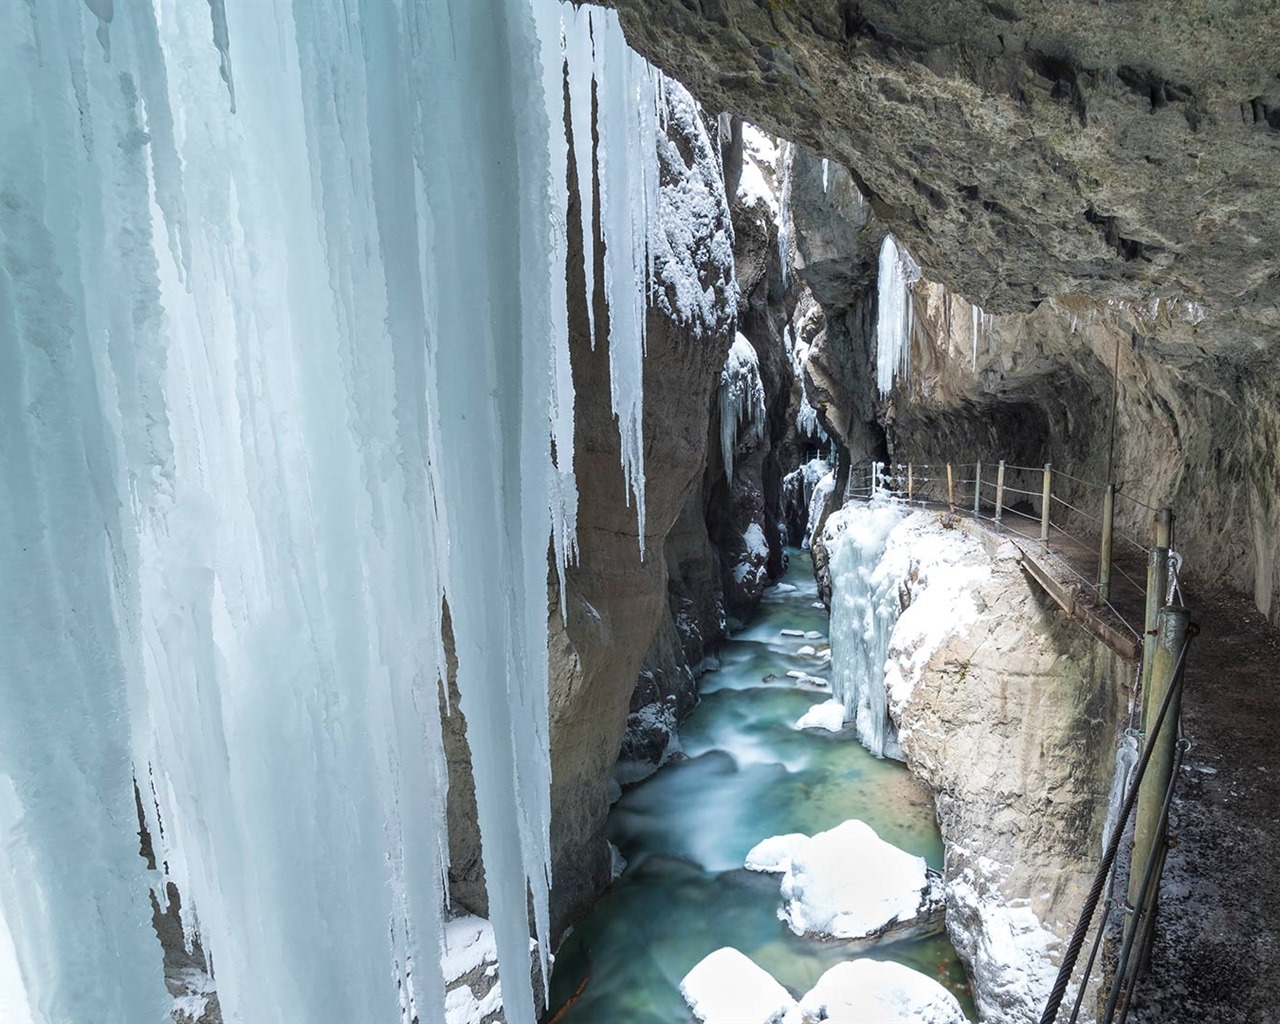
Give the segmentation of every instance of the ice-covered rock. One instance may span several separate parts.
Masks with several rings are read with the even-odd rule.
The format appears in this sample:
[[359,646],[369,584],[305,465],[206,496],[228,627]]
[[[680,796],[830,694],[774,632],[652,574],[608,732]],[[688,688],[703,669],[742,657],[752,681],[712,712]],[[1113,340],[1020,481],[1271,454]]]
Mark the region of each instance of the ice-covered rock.
[[831,732],[838,732],[842,730],[845,720],[845,707],[841,701],[834,698],[814,705],[795,722],[795,728],[800,730],[813,728],[824,729]]
[[796,1005],[794,998],[766,971],[737,949],[730,947],[723,947],[708,955],[686,974],[680,985],[681,994],[697,1019],[705,1024],[778,1024]]
[[853,939],[877,935],[896,923],[907,922],[924,913],[930,900],[930,883],[924,858],[910,854],[880,839],[870,825],[854,818],[816,836],[793,851],[789,867],[780,885],[784,903],[778,914],[797,935],[811,934]]
[[956,998],[936,981],[917,971],[898,963],[863,958],[838,964],[826,971],[811,990],[803,996],[796,1010],[787,1020],[788,1024],[810,1024],[827,1021],[851,1024],[964,1024],[966,1019]]

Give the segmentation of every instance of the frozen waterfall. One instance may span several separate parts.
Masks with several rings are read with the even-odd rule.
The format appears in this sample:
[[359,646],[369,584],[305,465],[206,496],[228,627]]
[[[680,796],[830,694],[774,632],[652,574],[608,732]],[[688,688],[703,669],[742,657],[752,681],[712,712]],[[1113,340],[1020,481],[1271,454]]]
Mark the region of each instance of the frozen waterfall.
[[903,519],[905,510],[891,503],[874,502],[865,506],[848,506],[828,518],[825,534],[832,587],[830,627],[832,662],[832,690],[834,698],[844,703],[846,721],[855,723],[859,739],[875,756],[901,757],[895,730],[889,717],[885,673],[891,635],[900,611],[899,576],[882,563],[890,533]]
[[738,333],[728,355],[722,372],[718,394],[721,451],[726,477],[732,484],[735,453],[740,444],[757,444],[763,439],[766,426],[766,409],[765,394],[756,350],[746,337]]
[[892,389],[895,375],[905,382],[909,374],[912,315],[911,288],[920,278],[920,267],[890,233],[885,236],[879,253],[876,339],[877,343],[877,382],[880,396],[887,396]]
[[533,1020],[528,907],[547,950],[549,790],[546,599],[549,538],[561,573],[574,548],[573,392],[567,340],[565,63],[578,180],[591,181],[591,93],[598,93],[598,171],[612,388],[627,481],[644,529],[641,369],[656,190],[656,73],[627,49],[614,12],[533,0],[448,4],[103,2],[0,5],[0,411],[0,965],[3,1007],[28,1005],[38,1019],[161,1020],[168,1009],[147,891],[164,892],[138,855],[134,775],[160,862],[183,896],[184,925],[208,950],[227,1020],[403,1020],[402,991],[425,1021],[444,1019],[440,957],[447,847],[439,682],[446,668],[440,609],[447,601],[473,761],[485,867],[508,1020]]

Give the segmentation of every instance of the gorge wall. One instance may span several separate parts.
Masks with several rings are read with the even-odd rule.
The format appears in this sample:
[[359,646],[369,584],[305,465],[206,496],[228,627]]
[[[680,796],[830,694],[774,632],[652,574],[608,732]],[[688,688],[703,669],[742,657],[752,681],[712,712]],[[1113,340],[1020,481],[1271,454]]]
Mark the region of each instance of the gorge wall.
[[[1280,622],[1280,469],[1278,463],[1280,248],[1280,28],[1260,3],[1235,6],[1204,0],[1169,11],[1138,5],[930,2],[660,3],[614,0],[631,44],[687,85],[708,108],[733,111],[845,166],[866,204],[807,189],[798,169],[792,206],[799,252],[811,247],[805,279],[824,308],[826,328],[807,366],[823,419],[855,457],[977,448],[1001,458],[1015,451],[1098,477],[1111,432],[1104,411],[1117,388],[1116,476],[1124,488],[1153,505],[1171,504],[1180,515],[1179,540],[1194,574],[1248,592],[1273,622]],[[880,240],[889,230],[905,243],[936,287],[921,286],[912,360],[924,376],[882,407],[864,372],[874,323],[874,265]],[[969,303],[996,315],[972,360]]]

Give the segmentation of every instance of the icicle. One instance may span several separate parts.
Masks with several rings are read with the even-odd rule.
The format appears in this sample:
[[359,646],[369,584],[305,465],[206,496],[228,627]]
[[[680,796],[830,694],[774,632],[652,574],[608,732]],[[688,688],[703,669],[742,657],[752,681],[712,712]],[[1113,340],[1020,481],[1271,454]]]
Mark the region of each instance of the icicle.
[[551,318],[551,424],[556,470],[552,509],[554,547],[562,617],[567,620],[565,567],[577,556],[576,531],[578,496],[574,466],[574,392],[568,339],[567,288],[564,270],[567,254],[567,196],[568,144],[563,97],[567,28],[563,22],[563,8],[550,4],[533,4],[541,50],[543,98],[550,126],[548,194],[551,200],[551,246],[548,256],[549,309]]
[[911,313],[909,289],[920,278],[920,270],[905,249],[899,247],[892,234],[885,236],[879,255],[877,331],[877,382],[881,396],[887,396],[892,390],[895,374],[905,382],[909,373]]
[[845,705],[846,720],[855,723],[860,741],[877,757],[901,757],[895,730],[888,715],[885,670],[891,634],[901,609],[897,576],[878,570],[891,532],[902,520],[903,512],[892,504],[872,504],[833,524],[829,520],[827,538],[832,586],[831,620],[832,694]]
[[596,237],[593,225],[594,215],[593,187],[595,180],[592,138],[592,88],[594,77],[594,60],[591,17],[592,8],[583,4],[565,12],[564,29],[571,125],[574,147],[574,158],[581,208],[582,249],[590,340],[593,349],[597,338],[594,303],[595,287]]
[[230,57],[230,43],[225,6],[225,0],[207,0],[210,10],[214,46],[218,50],[220,58],[220,75],[227,88],[230,104],[230,111],[233,115],[236,111],[236,96]]
[[602,230],[605,248],[604,281],[609,310],[609,347],[612,407],[619,426],[623,469],[628,501],[635,497],[640,549],[644,554],[645,518],[642,406],[644,346],[647,314],[644,289],[635,286],[645,280],[648,226],[643,219],[649,177],[657,177],[656,139],[638,140],[634,119],[636,109],[654,109],[653,80],[644,62],[627,46],[615,11],[594,9],[590,15],[595,42],[595,69],[599,123],[597,157]]
[[972,304],[971,308],[972,314],[972,356],[971,369],[976,372],[978,337],[979,325],[982,312],[978,306]]
[[110,26],[113,19],[113,0],[84,0],[85,5],[96,17],[99,23],[96,33],[96,37],[102,49],[104,62],[111,63]]
[[829,158],[824,157],[822,160],[822,181],[824,194],[828,193]]

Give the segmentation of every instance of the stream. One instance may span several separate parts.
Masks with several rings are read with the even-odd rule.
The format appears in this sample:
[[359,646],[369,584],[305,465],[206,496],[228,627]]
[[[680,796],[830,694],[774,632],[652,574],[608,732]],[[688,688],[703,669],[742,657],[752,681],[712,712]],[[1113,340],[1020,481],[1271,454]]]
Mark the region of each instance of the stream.
[[[818,603],[809,554],[792,549],[787,573],[764,597],[750,624],[721,646],[721,666],[700,679],[701,703],[680,727],[684,757],[673,760],[648,779],[627,789],[611,810],[607,834],[626,859],[627,869],[560,946],[552,980],[551,1007],[568,1005],[556,1024],[675,1024],[694,1020],[678,991],[682,977],[707,954],[726,944],[738,948],[799,997],[831,966],[857,956],[896,960],[938,980],[956,994],[970,1019],[975,1016],[962,965],[945,935],[881,944],[868,951],[849,942],[795,936],[778,917],[780,876],[743,870],[745,853],[766,837],[791,832],[814,834],[856,817],[867,822],[887,841],[925,859],[931,868],[942,869],[943,848],[929,791],[898,762],[876,759],[859,744],[850,726],[839,733],[794,729],[794,723],[812,704],[828,699],[830,690],[786,675],[797,670],[829,682],[830,662],[820,657],[827,646],[827,613]],[[817,655],[798,653],[808,645]],[[783,629],[811,635],[783,635]]]

